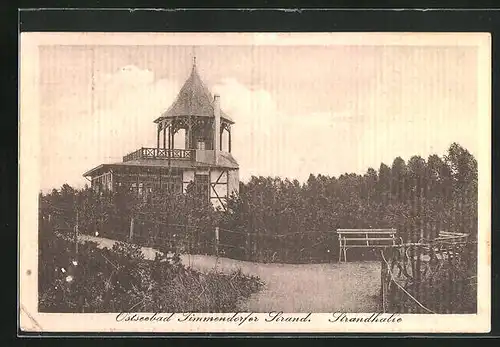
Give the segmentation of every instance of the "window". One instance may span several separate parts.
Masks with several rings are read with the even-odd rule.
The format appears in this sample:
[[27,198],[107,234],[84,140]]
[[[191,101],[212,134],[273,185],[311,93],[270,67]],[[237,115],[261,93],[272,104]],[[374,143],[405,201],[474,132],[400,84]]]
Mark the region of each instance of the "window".
[[208,200],[209,196],[208,197],[209,191],[209,176],[207,175],[199,174],[195,174],[195,178],[194,182],[195,186],[195,191],[196,193],[201,199]]
[[197,149],[200,150],[205,150],[205,141],[201,140],[198,140],[197,145]]
[[107,189],[108,191],[112,191],[112,178],[111,173],[108,173],[106,177],[107,183],[106,181]]
[[100,178],[96,178],[92,181],[92,185],[94,189],[94,191],[99,192],[101,187]]

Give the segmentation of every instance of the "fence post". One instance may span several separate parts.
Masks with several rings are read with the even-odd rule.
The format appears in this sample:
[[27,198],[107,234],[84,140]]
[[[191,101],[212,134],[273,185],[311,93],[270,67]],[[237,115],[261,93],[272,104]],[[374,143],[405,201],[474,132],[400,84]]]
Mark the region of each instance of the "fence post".
[[258,253],[257,247],[258,242],[260,242],[260,240],[259,235],[261,234],[257,234],[255,235],[254,235],[252,251],[252,253],[251,254],[255,257],[253,258],[257,257]]
[[78,256],[78,235],[79,231],[78,228],[79,220],[78,215],[78,211],[76,211],[76,217],[75,234],[75,248],[76,256]]
[[187,244],[188,254],[192,255],[192,245],[194,241],[193,240],[193,235],[189,231],[187,223],[184,227],[184,232],[187,237]]
[[215,253],[217,257],[219,254],[219,249],[218,251],[219,245],[219,227],[217,227],[219,226],[215,227]]
[[135,218],[131,217],[130,225],[129,240],[131,241],[133,240],[134,226],[134,219]]
[[[387,294],[385,284],[388,269],[386,268],[386,264],[383,258],[381,256],[381,300],[382,312],[385,313],[387,312],[386,301],[386,296]],[[383,252],[383,251],[384,250],[380,251]]]
[[250,241],[250,234],[251,233],[247,232],[246,237],[246,252],[247,252],[246,256],[247,260],[250,260],[251,256]]

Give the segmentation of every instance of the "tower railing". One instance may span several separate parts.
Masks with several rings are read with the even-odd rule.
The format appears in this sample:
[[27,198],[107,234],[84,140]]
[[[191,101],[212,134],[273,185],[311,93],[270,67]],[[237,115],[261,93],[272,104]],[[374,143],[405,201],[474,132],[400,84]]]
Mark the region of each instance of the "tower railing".
[[142,147],[142,148],[128,154],[123,157],[123,162],[142,159],[166,159],[189,160],[195,160],[195,150],[189,149],[175,149],[153,148],[146,148]]

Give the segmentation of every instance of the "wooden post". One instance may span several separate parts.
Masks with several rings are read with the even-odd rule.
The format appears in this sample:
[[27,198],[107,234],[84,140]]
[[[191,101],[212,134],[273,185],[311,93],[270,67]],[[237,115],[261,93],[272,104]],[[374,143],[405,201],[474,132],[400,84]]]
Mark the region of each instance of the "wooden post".
[[170,168],[172,153],[173,146],[172,143],[173,143],[172,138],[173,137],[172,134],[173,129],[172,128],[172,123],[168,128],[168,156],[167,154],[168,161],[169,173],[168,171],[169,179],[171,174]]
[[79,220],[78,215],[78,211],[76,211],[76,217],[75,234],[75,251],[77,256],[78,254],[78,231],[79,233],[78,226]]
[[250,244],[250,234],[251,233],[247,232],[246,243],[246,247],[245,247],[247,255],[246,253],[246,256],[247,260],[250,260],[251,253]]
[[219,249],[219,227],[215,227],[215,253],[218,257],[219,252],[218,247]]
[[130,226],[129,239],[131,241],[133,240],[134,226],[134,218],[132,217],[130,222]]
[[257,244],[260,240],[259,236],[260,234],[254,236],[253,244],[253,248],[252,253],[254,256],[257,256],[258,252],[257,251]]
[[160,147],[160,137],[161,131],[160,124],[158,124],[157,135],[157,149],[161,148]]
[[169,148],[174,149],[174,143],[175,135],[175,131],[172,127],[171,132],[171,137],[170,142],[171,140],[171,147]]
[[139,197],[139,172],[137,172],[136,181],[136,196]]
[[184,230],[185,228],[184,233],[187,237],[187,246],[188,254],[192,255],[192,245],[193,239],[192,235],[189,231],[188,229],[188,225],[186,223]]
[[342,234],[339,234],[339,264],[342,260],[342,252],[344,251],[342,247]]
[[191,143],[191,139],[192,127],[191,122],[185,130],[185,148],[186,150],[191,149],[192,144]]
[[231,153],[231,132],[229,129],[228,134],[228,152]]
[[385,284],[387,274],[387,270],[386,265],[382,257],[381,262],[381,299],[382,313],[386,313],[387,311],[386,303],[386,299],[385,299],[387,294]]
[[222,151],[223,149],[222,141],[223,137],[223,130],[222,127],[220,133],[219,138],[220,136],[219,141],[219,146],[220,146],[219,150]]
[[166,149],[166,125],[164,125],[163,130],[163,149]]

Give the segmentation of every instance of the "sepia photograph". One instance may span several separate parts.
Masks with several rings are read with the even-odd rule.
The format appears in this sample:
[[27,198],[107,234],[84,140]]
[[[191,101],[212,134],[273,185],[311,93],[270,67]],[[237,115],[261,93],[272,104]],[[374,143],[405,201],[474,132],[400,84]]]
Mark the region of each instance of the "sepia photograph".
[[25,331],[247,331],[259,332],[322,331],[411,332],[488,331],[490,322],[490,83],[490,34],[426,33],[164,33],[30,33],[21,35],[20,134],[20,320]]

